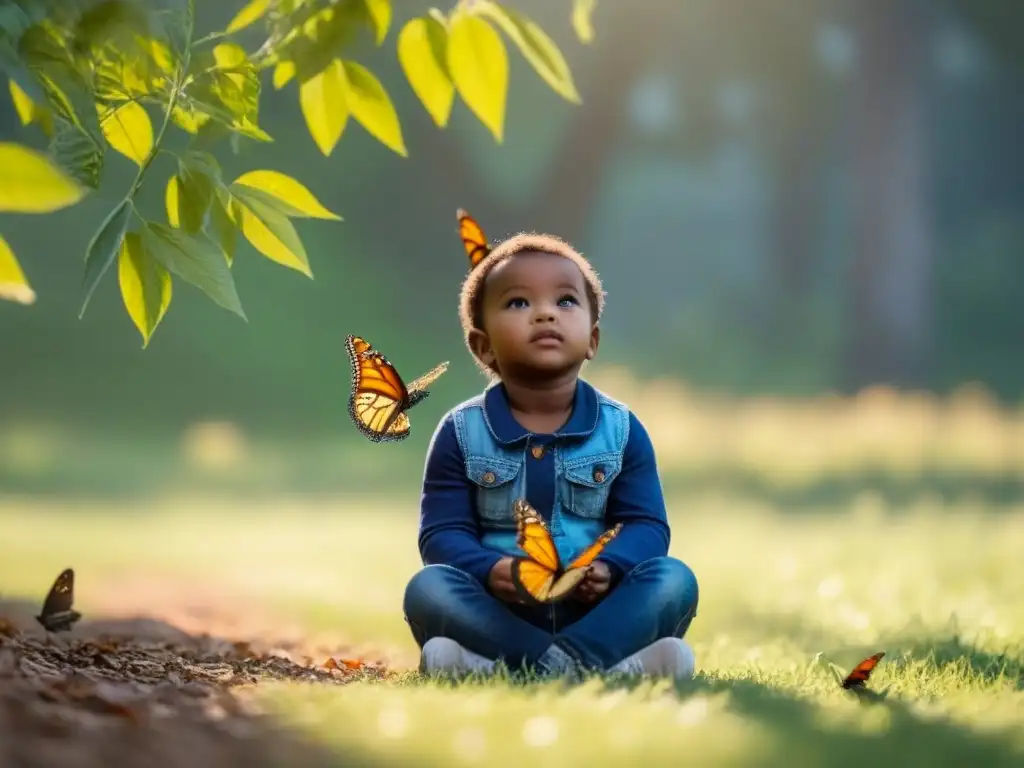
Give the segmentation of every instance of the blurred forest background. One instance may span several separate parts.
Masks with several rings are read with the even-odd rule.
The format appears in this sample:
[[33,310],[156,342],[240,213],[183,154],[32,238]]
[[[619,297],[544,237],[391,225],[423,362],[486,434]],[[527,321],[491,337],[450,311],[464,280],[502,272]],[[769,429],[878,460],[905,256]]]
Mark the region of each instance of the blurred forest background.
[[[941,473],[947,453],[1012,489],[1024,475],[1024,416],[1017,411],[1024,380],[1024,153],[1024,6],[1013,0],[776,0],[761,2],[606,0],[596,6],[594,43],[583,46],[572,33],[568,2],[516,0],[559,43],[584,102],[567,104],[514,54],[504,143],[500,146],[460,102],[443,132],[434,125],[399,70],[393,42],[357,55],[381,78],[397,107],[410,156],[401,159],[351,122],[333,155],[323,158],[302,122],[294,87],[263,90],[260,122],[276,141],[218,154],[228,177],[256,168],[281,169],[300,180],[345,222],[300,221],[315,280],[278,267],[241,242],[233,271],[249,318],[248,325],[184,284],[145,352],[109,274],[79,321],[82,260],[88,238],[135,174],[133,164],[112,152],[101,192],[51,217],[3,216],[0,223],[40,298],[32,307],[0,302],[0,487],[10,491],[84,493],[227,484],[234,489],[366,492],[419,481],[426,444],[441,413],[485,385],[462,346],[455,300],[468,265],[455,231],[455,209],[463,205],[495,240],[524,229],[551,231],[571,240],[595,263],[610,293],[599,359],[585,375],[631,404],[653,429],[665,469],[716,471],[725,465],[848,468],[883,466]],[[349,370],[342,343],[346,333],[365,335],[410,379],[446,358],[453,365],[411,415],[414,435],[402,445],[369,446],[348,421]],[[200,2],[201,28],[222,28],[242,2]],[[0,98],[0,140],[25,140],[14,107]],[[162,210],[163,181],[143,187],[144,206]],[[429,4],[396,5],[394,29]]]

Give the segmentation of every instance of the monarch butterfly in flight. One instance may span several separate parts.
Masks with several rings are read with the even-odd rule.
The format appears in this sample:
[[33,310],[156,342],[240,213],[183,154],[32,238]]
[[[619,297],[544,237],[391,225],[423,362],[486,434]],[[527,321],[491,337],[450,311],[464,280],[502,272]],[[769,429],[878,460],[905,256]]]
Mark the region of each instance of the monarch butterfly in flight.
[[346,339],[346,347],[352,367],[352,392],[349,399],[349,414],[359,431],[373,442],[398,441],[408,437],[411,427],[406,411],[425,399],[429,393],[426,388],[444,373],[449,365],[447,361],[438,365],[406,386],[394,366],[380,353],[361,337],[350,335]]
[[844,689],[848,689],[863,688],[868,680],[872,672],[880,661],[884,656],[884,652],[879,652],[869,657],[858,664],[846,677],[841,684]]
[[470,262],[470,270],[476,267],[491,251],[491,246],[477,221],[463,209],[459,208],[457,212],[458,231]]
[[518,558],[513,562],[512,577],[517,589],[524,598],[541,603],[553,603],[565,598],[583,581],[591,564],[622,528],[621,522],[601,535],[563,571],[556,548],[544,521],[525,499],[517,499],[513,506],[517,524],[517,545],[527,554],[528,558]]
[[67,568],[59,574],[45,599],[40,615],[34,618],[49,632],[68,631],[81,617],[80,613],[72,609],[74,596],[74,572],[72,568]]

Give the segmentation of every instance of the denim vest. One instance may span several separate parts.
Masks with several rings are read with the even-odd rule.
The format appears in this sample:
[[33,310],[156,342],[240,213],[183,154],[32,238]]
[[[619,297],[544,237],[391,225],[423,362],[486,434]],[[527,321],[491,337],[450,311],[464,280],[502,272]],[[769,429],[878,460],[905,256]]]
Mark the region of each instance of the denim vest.
[[[629,412],[626,406],[596,390],[598,403],[598,417],[593,431],[586,437],[557,439],[553,442],[555,473],[555,502],[552,510],[536,510],[546,519],[563,567],[567,565],[609,527],[604,518],[610,487],[621,470],[623,455],[629,433]],[[515,499],[526,497],[526,482],[528,437],[506,445],[498,440],[489,424],[484,406],[486,392],[457,406],[452,412],[456,435],[465,460],[466,475],[476,488],[476,509],[484,546],[508,555],[521,556],[525,554],[516,544],[516,526],[512,506]]]

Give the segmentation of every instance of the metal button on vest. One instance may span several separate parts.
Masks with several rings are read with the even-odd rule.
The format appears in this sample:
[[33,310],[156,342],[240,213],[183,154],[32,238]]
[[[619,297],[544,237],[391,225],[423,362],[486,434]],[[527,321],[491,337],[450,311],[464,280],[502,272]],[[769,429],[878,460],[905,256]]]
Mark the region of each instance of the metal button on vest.
[[495,475],[492,471],[488,471],[483,474],[482,479],[485,484],[490,484],[494,483],[495,479]]
[[593,474],[593,478],[595,482],[599,483],[603,483],[605,479],[605,472],[603,471],[603,467],[599,466],[594,468]]
[[534,458],[538,460],[542,458],[545,452],[545,445],[535,445],[531,447],[531,452]]

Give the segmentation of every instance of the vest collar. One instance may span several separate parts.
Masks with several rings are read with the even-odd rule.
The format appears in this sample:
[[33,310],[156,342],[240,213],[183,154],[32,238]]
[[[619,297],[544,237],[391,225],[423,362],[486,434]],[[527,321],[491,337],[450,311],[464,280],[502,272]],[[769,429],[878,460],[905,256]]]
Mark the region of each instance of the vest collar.
[[[484,397],[484,407],[485,421],[493,437],[501,444],[511,444],[528,437],[531,433],[524,429],[515,419],[511,411],[508,395],[503,383],[499,382],[486,389]],[[599,413],[597,391],[581,378],[578,377],[572,411],[566,423],[554,433],[554,437],[589,437],[596,427]]]

